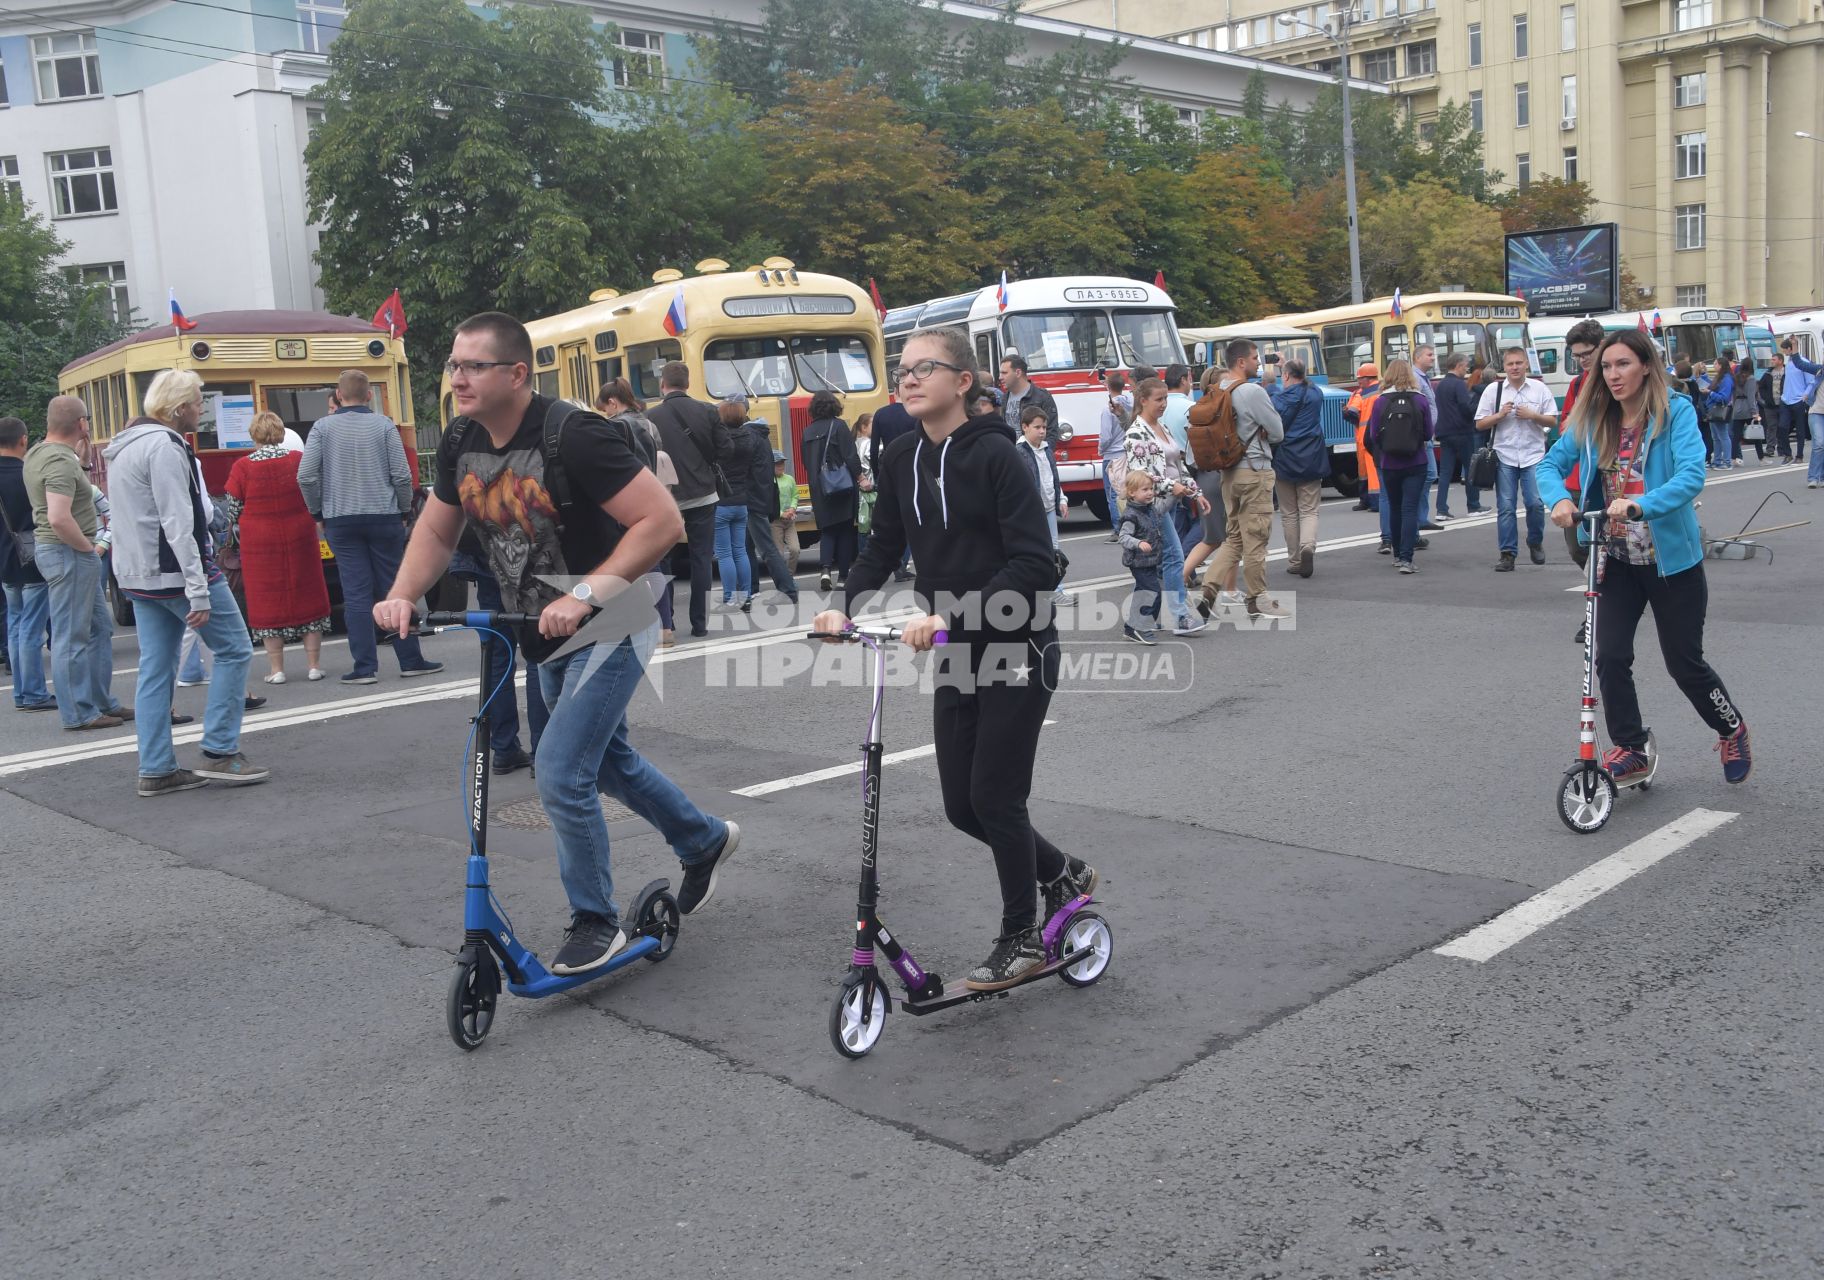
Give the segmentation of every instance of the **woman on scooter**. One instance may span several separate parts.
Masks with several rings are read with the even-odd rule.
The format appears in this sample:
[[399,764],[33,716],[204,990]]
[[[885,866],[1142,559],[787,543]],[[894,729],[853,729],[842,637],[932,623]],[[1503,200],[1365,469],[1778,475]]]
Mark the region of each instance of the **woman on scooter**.
[[[1598,375],[1577,399],[1568,427],[1538,468],[1539,489],[1559,528],[1578,525],[1582,512],[1606,511],[1608,539],[1601,571],[1601,603],[1597,626],[1597,672],[1611,746],[1602,761],[1619,786],[1648,775],[1647,728],[1643,725],[1632,674],[1635,634],[1643,612],[1650,605],[1668,673],[1717,736],[1725,780],[1736,784],[1748,778],[1752,763],[1748,727],[1702,651],[1707,595],[1701,538],[1693,505],[1705,482],[1705,449],[1688,397],[1674,396],[1649,338],[1637,329],[1610,333],[1598,351]],[[1580,469],[1580,493],[1570,494],[1563,479],[1575,465]]]
[[[915,592],[928,614],[905,625],[902,639],[915,650],[931,649],[938,631],[948,633],[934,697],[936,756],[946,814],[955,828],[991,846],[1003,899],[1000,929],[987,959],[968,973],[964,984],[975,991],[1010,988],[1043,962],[1042,919],[1098,883],[1095,869],[1065,855],[1032,828],[1027,807],[1038,741],[1058,672],[1057,636],[1048,601],[1058,578],[1043,505],[1008,424],[996,413],[967,417],[964,406],[980,382],[969,338],[961,329],[940,327],[909,339],[892,378],[899,400],[922,427],[895,439],[880,457],[872,537],[848,576],[844,606],[817,615],[815,630],[842,631],[855,607],[888,581],[909,543],[916,570]],[[1038,887],[1044,889],[1045,917],[1038,916]]]

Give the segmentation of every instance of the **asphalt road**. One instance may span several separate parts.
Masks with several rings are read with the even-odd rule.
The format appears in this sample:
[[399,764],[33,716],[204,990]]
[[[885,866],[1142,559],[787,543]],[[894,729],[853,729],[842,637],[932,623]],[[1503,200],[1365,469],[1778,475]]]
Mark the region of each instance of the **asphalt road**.
[[[427,640],[446,677],[352,689],[293,680],[247,721],[246,751],[276,771],[270,785],[135,800],[131,735],[64,735],[50,716],[0,716],[0,892],[11,943],[0,987],[0,1215],[9,1275],[56,1277],[645,1275],[727,1276],[1800,1277],[1824,1270],[1823,867],[1815,781],[1824,525],[1769,535],[1774,561],[1710,562],[1709,652],[1755,730],[1754,778],[1726,787],[1704,729],[1642,643],[1639,685],[1665,758],[1652,792],[1627,794],[1604,832],[1575,837],[1553,815],[1553,790],[1576,745],[1578,576],[1552,530],[1546,566],[1496,576],[1493,520],[1453,523],[1403,578],[1375,551],[1372,518],[1330,502],[1314,579],[1269,572],[1296,624],[1263,632],[1224,626],[1153,654],[1171,668],[1082,680],[1054,701],[1033,798],[1035,823],[1104,871],[1116,957],[1102,982],[1081,991],[1050,982],[924,1020],[896,1014],[871,1057],[848,1063],[830,1051],[823,1022],[847,957],[858,855],[856,778],[800,779],[853,761],[866,701],[849,655],[802,645],[790,618],[726,619],[711,641],[671,651],[633,708],[634,740],[706,806],[742,823],[745,841],[712,906],[686,921],[675,955],[546,1002],[506,1000],[489,1042],[465,1055],[444,1034],[442,1004],[461,927],[463,816],[458,786],[476,643],[462,632]],[[998,916],[990,861],[941,819],[925,694],[891,689],[883,798],[883,912],[928,966],[952,974],[980,957]],[[494,789],[494,884],[524,937],[548,955],[567,912],[522,773]],[[1738,471],[1705,492],[1704,524],[1732,532],[1776,488],[1763,525],[1824,512],[1794,469]],[[630,819],[612,825],[621,896],[677,866],[655,834]],[[1119,558],[1085,516],[1067,521],[1075,584],[1115,578]],[[1480,962],[1436,949],[1468,950],[1487,921],[1511,944]],[[131,632],[116,639],[117,692],[130,697]],[[1125,592],[1085,586],[1072,618]],[[1122,648],[1078,632],[1082,653]]]

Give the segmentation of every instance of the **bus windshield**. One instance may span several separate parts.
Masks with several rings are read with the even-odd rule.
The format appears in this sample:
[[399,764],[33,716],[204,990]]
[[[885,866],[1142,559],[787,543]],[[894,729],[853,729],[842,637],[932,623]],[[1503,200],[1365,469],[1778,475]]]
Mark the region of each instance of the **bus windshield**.
[[1067,369],[1089,369],[1099,364],[1112,366],[1121,363],[1116,354],[1113,331],[1104,312],[1086,310],[1010,314],[1004,321],[1004,346],[1007,351],[1020,353],[1025,357],[1031,372]]
[[717,399],[744,396],[788,396],[796,386],[784,340],[776,337],[756,337],[713,341],[704,348],[704,380],[706,393]]
[[800,385],[807,391],[829,390],[843,393],[871,391],[877,386],[874,367],[864,340],[858,335],[796,336],[790,340],[791,354]]
[[1113,314],[1113,323],[1119,342],[1123,363],[1130,366],[1145,364],[1161,369],[1183,360],[1182,348],[1169,311],[1146,312],[1119,311]]

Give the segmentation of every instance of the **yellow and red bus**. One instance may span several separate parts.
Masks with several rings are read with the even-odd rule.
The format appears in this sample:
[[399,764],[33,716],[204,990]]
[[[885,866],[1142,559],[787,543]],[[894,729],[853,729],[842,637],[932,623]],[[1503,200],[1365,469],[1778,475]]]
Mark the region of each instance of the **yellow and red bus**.
[[[808,519],[808,469],[799,453],[812,395],[828,389],[841,399],[848,422],[889,402],[879,316],[865,290],[841,277],[798,271],[788,259],[772,258],[738,273],[718,258],[698,262],[691,277],[673,268],[654,272],[652,286],[624,295],[613,289],[597,290],[584,307],[527,322],[534,346],[534,382],[539,393],[588,405],[605,382],[626,377],[635,394],[650,403],[660,398],[659,376],[664,364],[681,360],[691,371],[691,395],[712,401],[745,394],[751,416],[768,421],[775,447],[786,454],[798,482],[801,517]],[[666,314],[682,295],[685,327],[675,335],[666,327]],[[442,421],[446,425],[455,412],[446,375],[441,390]]]

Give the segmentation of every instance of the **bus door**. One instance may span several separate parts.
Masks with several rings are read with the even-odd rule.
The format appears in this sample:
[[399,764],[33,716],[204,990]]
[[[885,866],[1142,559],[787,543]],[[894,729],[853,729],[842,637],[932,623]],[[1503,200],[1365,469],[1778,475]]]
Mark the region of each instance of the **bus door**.
[[978,328],[973,334],[974,351],[978,367],[983,371],[984,379],[989,382],[995,381],[998,376],[1000,360],[998,336],[990,321],[988,327]]
[[582,340],[561,346],[561,364],[568,377],[573,398],[585,404],[592,404],[595,390],[591,377],[592,370],[590,358]]

